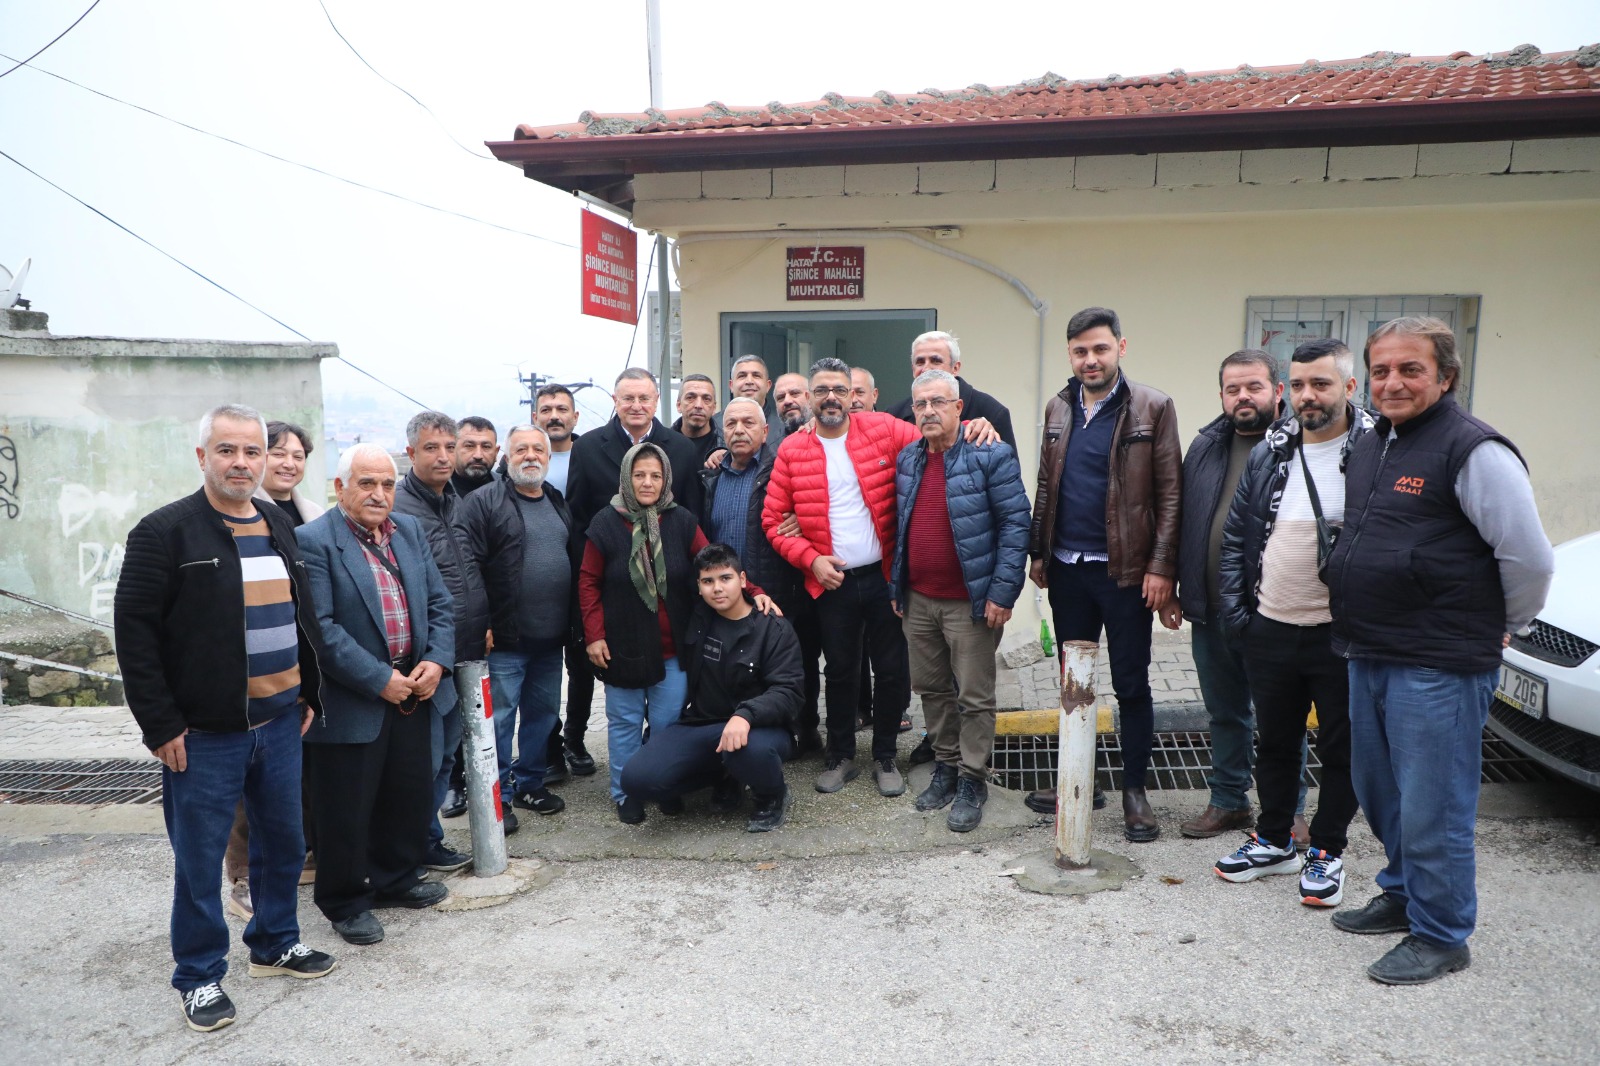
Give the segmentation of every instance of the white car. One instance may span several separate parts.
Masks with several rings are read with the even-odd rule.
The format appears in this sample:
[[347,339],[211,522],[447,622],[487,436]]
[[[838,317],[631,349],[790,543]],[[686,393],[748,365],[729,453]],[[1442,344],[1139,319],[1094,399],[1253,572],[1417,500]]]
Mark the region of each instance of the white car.
[[1562,776],[1600,791],[1600,596],[1600,531],[1566,542],[1555,548],[1555,572],[1547,603],[1525,635],[1515,635],[1505,653],[1488,723],[1490,730],[1524,754]]

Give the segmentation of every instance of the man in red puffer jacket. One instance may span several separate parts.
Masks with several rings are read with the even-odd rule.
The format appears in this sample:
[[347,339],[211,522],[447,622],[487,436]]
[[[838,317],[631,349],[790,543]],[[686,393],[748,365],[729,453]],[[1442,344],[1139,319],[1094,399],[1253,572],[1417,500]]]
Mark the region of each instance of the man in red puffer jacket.
[[[895,486],[896,457],[902,448],[921,439],[915,426],[884,412],[849,412],[851,368],[840,359],[826,357],[814,363],[809,373],[816,432],[792,432],[779,447],[763,508],[762,527],[779,555],[804,574],[807,591],[815,598],[822,634],[827,722],[825,768],[814,784],[818,792],[835,793],[857,776],[855,722],[863,644],[869,649],[883,692],[901,694],[873,706],[873,775],[881,796],[901,796],[907,786],[894,761],[899,723],[909,703],[909,670],[906,643],[892,605],[888,577],[896,537]],[[984,419],[967,423],[966,438],[980,442],[999,438]],[[779,532],[791,513],[799,525],[798,535]]]

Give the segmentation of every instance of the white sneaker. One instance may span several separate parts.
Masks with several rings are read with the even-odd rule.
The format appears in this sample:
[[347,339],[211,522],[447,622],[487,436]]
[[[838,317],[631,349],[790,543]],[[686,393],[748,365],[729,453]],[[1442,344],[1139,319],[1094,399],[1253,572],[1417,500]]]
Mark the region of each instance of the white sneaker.
[[1225,880],[1236,883],[1244,883],[1266,875],[1295,873],[1299,866],[1296,850],[1292,840],[1287,848],[1280,848],[1263,840],[1255,833],[1251,833],[1237,850],[1217,861],[1214,868],[1218,876]]
[[1344,867],[1341,858],[1328,855],[1326,851],[1309,847],[1306,854],[1299,881],[1299,889],[1302,903],[1308,906],[1332,908],[1338,906],[1342,899],[1344,876]]

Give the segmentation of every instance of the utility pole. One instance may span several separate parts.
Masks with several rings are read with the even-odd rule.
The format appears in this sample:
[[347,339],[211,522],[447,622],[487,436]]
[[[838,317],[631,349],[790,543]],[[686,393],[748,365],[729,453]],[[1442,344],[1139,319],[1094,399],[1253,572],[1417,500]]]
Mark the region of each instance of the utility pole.
[[[660,395],[660,416],[663,424],[670,424],[672,405],[670,334],[670,291],[668,238],[659,231],[656,235],[656,273],[658,281],[658,303],[659,361],[656,371]],[[662,108],[661,16],[659,0],[646,0],[647,30],[647,52],[650,104],[654,111]]]

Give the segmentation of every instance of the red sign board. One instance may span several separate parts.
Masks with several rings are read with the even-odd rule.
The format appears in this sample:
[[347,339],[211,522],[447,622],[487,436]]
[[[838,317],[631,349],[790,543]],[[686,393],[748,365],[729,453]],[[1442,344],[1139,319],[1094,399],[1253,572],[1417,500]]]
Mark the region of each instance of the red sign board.
[[632,324],[638,320],[637,233],[590,210],[582,213],[581,245],[582,257],[582,310],[584,314]]
[[860,300],[864,298],[864,247],[807,246],[787,248],[787,300],[794,301]]

